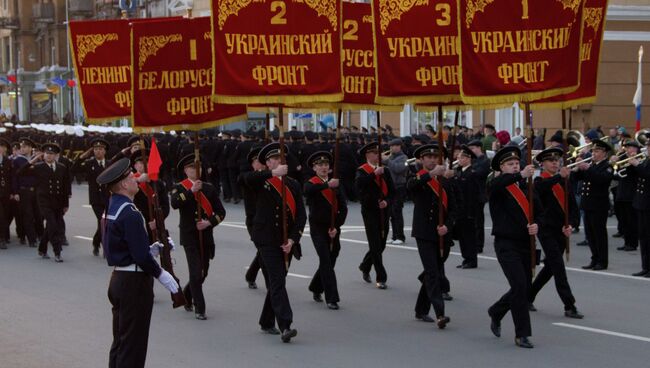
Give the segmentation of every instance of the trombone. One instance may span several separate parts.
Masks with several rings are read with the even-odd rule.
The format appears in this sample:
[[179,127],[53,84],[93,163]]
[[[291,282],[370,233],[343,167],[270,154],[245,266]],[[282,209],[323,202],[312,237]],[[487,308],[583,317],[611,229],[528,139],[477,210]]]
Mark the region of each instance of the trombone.
[[582,163],[587,163],[591,164],[592,158],[593,157],[591,157],[586,158],[586,159],[578,161],[575,162],[565,166],[566,168],[571,169],[572,169]]

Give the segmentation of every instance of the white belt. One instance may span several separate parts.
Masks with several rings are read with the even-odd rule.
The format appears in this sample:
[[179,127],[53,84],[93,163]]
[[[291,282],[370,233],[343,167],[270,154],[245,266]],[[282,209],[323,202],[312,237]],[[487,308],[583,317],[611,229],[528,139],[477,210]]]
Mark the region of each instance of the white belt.
[[138,267],[137,264],[130,264],[132,265],[124,266],[116,266],[114,267],[114,271],[118,271],[137,272],[145,272],[141,269],[143,268]]

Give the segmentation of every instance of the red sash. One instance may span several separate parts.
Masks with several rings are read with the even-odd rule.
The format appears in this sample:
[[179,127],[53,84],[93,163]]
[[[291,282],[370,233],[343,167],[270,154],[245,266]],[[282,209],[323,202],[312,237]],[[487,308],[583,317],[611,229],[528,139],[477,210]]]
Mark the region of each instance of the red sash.
[[[565,213],[566,213],[564,199],[565,201],[565,195],[564,188],[559,184],[555,184],[552,188],[553,193],[560,206]],[[552,175],[545,171],[541,173],[541,177],[545,179],[552,177]]]
[[[211,204],[203,192],[199,191],[194,193],[195,199],[199,203],[200,203],[203,210],[207,217],[211,217],[214,214],[213,209]],[[184,188],[191,191],[192,183],[189,179],[186,179],[181,182],[181,184]]]
[[[440,195],[441,186],[440,182],[433,177],[432,177],[430,181],[427,182],[427,184],[435,194],[438,198]],[[445,211],[447,211],[448,203],[448,198],[445,190],[442,187],[442,197],[443,207]],[[418,178],[428,173],[428,171],[424,169],[423,169],[418,172]]]
[[[331,206],[335,206],[335,202],[336,198],[334,191],[330,188],[328,186],[328,188],[321,190],[321,193],[330,204]],[[325,183],[320,177],[316,176],[313,176],[309,181],[313,184],[317,185]]]
[[[288,206],[293,219],[295,220],[296,212],[296,203],[292,193],[290,189],[286,187],[285,194],[285,199]],[[282,180],[278,177],[275,176],[267,180],[267,182],[270,183],[280,196],[282,196]]]
[[508,191],[513,197],[517,202],[524,213],[525,217],[530,221],[530,213],[528,200],[526,196],[516,183],[514,183],[506,187]]
[[[388,190],[387,185],[382,176],[375,176],[375,182],[380,189],[385,198],[388,194]],[[373,174],[374,170],[375,170],[370,164],[366,163],[359,167],[365,172],[368,174]]]
[[[149,199],[153,198],[154,193],[155,193],[153,189],[148,183],[144,182],[139,182],[138,185],[140,189]],[[142,175],[141,174],[136,172],[134,175],[137,179],[138,178]]]

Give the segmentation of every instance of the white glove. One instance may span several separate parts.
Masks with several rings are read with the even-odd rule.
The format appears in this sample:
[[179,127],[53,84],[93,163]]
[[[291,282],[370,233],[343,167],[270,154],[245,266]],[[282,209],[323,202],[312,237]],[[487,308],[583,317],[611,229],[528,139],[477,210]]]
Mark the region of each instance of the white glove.
[[165,288],[173,294],[177,293],[179,289],[178,283],[176,281],[172,276],[171,274],[164,270],[163,269],[160,275],[159,274],[158,280]]
[[165,244],[163,244],[159,242],[156,242],[150,245],[150,253],[152,256],[153,257],[157,257],[160,253],[160,251],[164,245]]
[[175,251],[176,247],[174,242],[172,238],[170,237],[167,238],[167,239],[170,246],[170,251]]

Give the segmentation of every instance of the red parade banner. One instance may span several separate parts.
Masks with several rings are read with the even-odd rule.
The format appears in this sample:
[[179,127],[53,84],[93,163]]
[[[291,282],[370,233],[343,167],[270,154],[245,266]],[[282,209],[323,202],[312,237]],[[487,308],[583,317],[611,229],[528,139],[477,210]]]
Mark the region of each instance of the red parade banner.
[[375,102],[379,104],[401,105],[407,103],[442,103],[459,100],[459,65],[458,50],[457,4],[455,0],[430,1],[426,0],[372,0],[374,24],[373,35],[375,44],[377,93]]
[[[69,26],[69,40],[76,79],[79,83],[80,96],[86,120],[91,123],[100,123],[121,118],[130,117],[132,100],[131,83],[130,22],[146,22],[158,20],[154,19],[140,19],[130,20],[126,19],[94,21],[70,21]],[[167,19],[180,19],[176,17]]]
[[580,81],[580,57],[582,34],[583,0],[459,0],[458,26],[460,38],[461,92],[463,101],[468,104],[494,104],[532,101],[575,91]]
[[571,93],[536,101],[531,104],[531,108],[535,109],[542,108],[555,108],[564,109],[584,104],[591,104],[595,102],[597,94],[598,69],[603,38],[604,30],[604,22],[608,4],[608,0],[585,0],[584,11],[583,36],[581,50],[581,58],[580,85],[578,89]]
[[246,120],[246,105],[218,105],[212,101],[213,68],[211,54],[212,35],[209,16],[204,18],[164,20],[144,23],[135,22],[131,26],[131,48],[133,77],[132,86],[133,101],[132,118],[134,129],[138,131],[174,130],[190,129],[194,130]]
[[224,72],[214,74],[213,98],[220,103],[283,104],[318,102],[337,102],[342,100],[341,41],[340,24],[341,0],[281,0],[267,1],[235,0],[211,0],[213,45],[214,65]]

